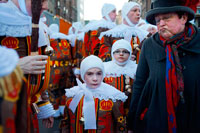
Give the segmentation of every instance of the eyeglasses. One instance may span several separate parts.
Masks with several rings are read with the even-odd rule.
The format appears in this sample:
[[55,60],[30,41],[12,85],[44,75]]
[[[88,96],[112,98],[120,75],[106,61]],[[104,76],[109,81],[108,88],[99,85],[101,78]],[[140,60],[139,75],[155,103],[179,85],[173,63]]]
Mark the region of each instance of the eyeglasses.
[[123,51],[117,50],[112,53],[114,54],[122,54],[120,53],[125,54],[130,54],[130,52],[126,50],[121,50]]
[[170,14],[172,13],[168,14],[162,15],[162,17],[160,16],[156,16],[155,19],[157,25],[159,25],[161,20],[163,20],[165,22],[169,21],[174,15],[175,14]]

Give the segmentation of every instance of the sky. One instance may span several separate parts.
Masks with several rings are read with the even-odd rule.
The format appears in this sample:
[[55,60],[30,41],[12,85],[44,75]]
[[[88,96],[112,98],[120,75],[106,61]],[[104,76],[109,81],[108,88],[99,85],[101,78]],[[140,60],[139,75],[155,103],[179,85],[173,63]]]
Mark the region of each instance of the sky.
[[124,2],[128,2],[128,0],[84,0],[84,20],[100,20],[102,17],[101,13],[101,9],[104,3],[110,3],[115,5],[117,9],[117,14],[120,9],[121,11],[122,5],[123,7]]

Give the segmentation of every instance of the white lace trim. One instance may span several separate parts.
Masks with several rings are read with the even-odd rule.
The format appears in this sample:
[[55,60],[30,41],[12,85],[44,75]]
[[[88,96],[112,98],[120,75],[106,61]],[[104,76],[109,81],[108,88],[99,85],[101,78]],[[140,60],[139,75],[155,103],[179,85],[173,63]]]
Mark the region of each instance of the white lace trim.
[[120,24],[122,25],[119,25],[112,29],[101,33],[99,37],[100,40],[103,36],[108,36],[115,37],[120,38],[118,37],[122,38],[122,37],[126,38],[126,36],[130,36],[130,37],[134,36],[138,36],[141,42],[148,34],[148,32],[135,27],[131,27],[124,24]]
[[83,31],[86,32],[90,31],[91,29],[91,31],[96,30],[101,27],[102,28],[106,28],[111,29],[115,27],[117,25],[115,23],[104,20],[106,19],[102,19],[98,21],[94,21],[90,23],[89,23],[84,27]]
[[77,40],[81,40],[84,41],[84,35],[85,35],[83,31],[81,34],[80,32],[77,36]]
[[9,25],[1,24],[0,22],[0,36],[6,36],[21,37],[30,36],[31,34],[31,30],[29,25]]
[[[91,91],[94,97],[99,99],[102,100],[106,100],[106,101],[110,99],[114,102],[116,102],[116,100],[120,100],[124,102],[125,102],[128,97],[122,92],[118,90],[112,86],[104,83],[102,83],[99,88],[94,89],[90,89],[86,87],[89,91]],[[65,89],[66,93],[64,94],[68,97],[74,97],[78,92],[82,90],[79,86],[75,86],[75,87],[69,89]],[[85,86],[86,86],[86,84],[82,84]]]
[[53,39],[69,39],[69,36],[66,35],[62,33],[52,33],[51,35],[50,33],[50,38]]
[[0,6],[0,36],[6,36],[21,37],[30,36],[32,31],[31,22],[31,17],[29,16],[24,15],[16,6],[12,1],[8,1],[7,3],[1,3]]
[[133,79],[134,79],[136,73],[137,65],[135,61],[131,61],[131,59],[125,66],[121,66],[117,65],[114,61],[104,62],[104,66],[106,75],[106,77],[120,77],[122,75],[126,75]]

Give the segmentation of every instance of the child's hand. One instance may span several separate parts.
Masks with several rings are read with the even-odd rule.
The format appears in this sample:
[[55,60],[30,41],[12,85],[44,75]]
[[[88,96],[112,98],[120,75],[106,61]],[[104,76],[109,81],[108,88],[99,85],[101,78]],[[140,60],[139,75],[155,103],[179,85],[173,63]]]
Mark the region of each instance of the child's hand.
[[136,56],[135,55],[131,55],[131,56],[130,60],[135,61],[136,60]]
[[53,127],[54,119],[53,117],[50,117],[42,120],[43,125],[47,128],[52,128]]

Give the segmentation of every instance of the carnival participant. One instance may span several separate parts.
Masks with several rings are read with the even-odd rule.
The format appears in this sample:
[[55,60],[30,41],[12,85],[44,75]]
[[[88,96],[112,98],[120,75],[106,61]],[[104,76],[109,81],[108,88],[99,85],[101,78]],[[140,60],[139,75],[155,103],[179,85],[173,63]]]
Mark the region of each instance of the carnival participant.
[[85,46],[86,56],[93,54],[94,55],[98,55],[100,46],[100,41],[98,37],[100,36],[100,33],[106,31],[115,27],[116,26],[115,22],[116,18],[116,8],[113,4],[107,3],[105,3],[102,8],[101,10],[102,12],[102,19],[100,20],[93,21],[89,23],[84,27],[83,32],[85,32],[84,38],[84,42]]
[[152,2],[152,9],[146,13],[146,21],[157,26],[158,32],[146,40],[144,42],[140,56],[139,62],[136,74],[136,78],[134,82],[131,103],[129,111],[129,128],[132,128],[133,133],[147,133],[151,132],[162,133],[170,133],[174,132],[181,133],[195,133],[200,131],[200,114],[199,116],[200,108],[200,82],[199,78],[200,72],[199,70],[200,66],[199,59],[200,61],[200,32],[197,27],[189,22],[194,18],[195,14],[193,10],[188,6],[198,4],[199,1],[193,1],[165,0],[157,0]]
[[83,31],[83,24],[82,26],[81,22],[74,22],[72,26],[74,27],[75,31],[75,36],[73,50],[72,54],[73,56],[73,65],[74,69],[73,67],[74,74],[75,74],[77,78],[80,78],[80,64],[84,57],[86,57],[85,47],[84,42],[84,35],[85,33]]
[[132,86],[134,81],[137,65],[135,61],[130,60],[132,52],[132,50],[131,46],[129,42],[123,39],[119,40],[118,40],[113,44],[111,52],[112,60],[113,61],[105,62],[104,63],[105,73],[106,75],[104,79],[104,82],[111,85],[116,88],[122,92],[123,92],[128,96],[128,100],[124,103],[124,108],[125,116],[128,116],[128,111],[130,103],[132,90],[131,89]]
[[71,44],[69,40],[70,40],[69,36],[59,32],[59,26],[56,24],[52,24],[49,26],[50,34],[50,42],[51,46],[54,50],[52,55],[50,57],[50,69],[51,67],[50,76],[51,74],[50,78],[48,90],[49,98],[51,102],[54,106],[55,111],[56,109],[56,114],[54,114],[54,117],[58,117],[63,115],[64,108],[65,102],[65,88],[70,88],[73,86],[74,86],[75,81],[75,77],[72,70],[72,61],[73,63],[72,54],[72,48]]
[[[21,97],[24,97],[18,103],[22,105],[19,109],[17,116],[19,116],[17,128],[17,132],[38,132],[37,118],[33,111],[38,111],[36,106],[36,102],[41,98],[40,96],[46,89],[48,85],[49,79],[49,61],[48,63],[49,57],[46,55],[40,55],[45,53],[49,53],[48,48],[46,52],[44,49],[49,42],[48,37],[44,32],[44,29],[38,25],[41,12],[48,8],[48,0],[10,0],[6,3],[1,3],[0,6],[0,39],[1,45],[11,48],[15,49],[18,53],[20,57],[18,64],[26,75],[27,81],[23,86],[21,93]],[[53,124],[52,118],[45,120],[49,122],[50,128]]]
[[67,100],[65,110],[65,118],[62,120],[61,125],[62,132],[80,132],[78,133],[87,132],[125,132],[126,130],[125,125],[125,121],[122,107],[123,103],[127,99],[126,95],[115,88],[109,85],[102,82],[105,74],[103,63],[99,57],[91,55],[84,59],[81,63],[80,71],[82,80],[86,83],[83,84],[77,79],[78,86],[66,90]]
[[[73,33],[74,34],[68,35],[70,43],[72,46],[73,47],[77,47],[75,46],[76,44],[76,40],[79,35],[80,37],[80,33],[85,34],[81,31],[83,27],[83,26],[81,22],[75,22],[73,23],[72,24],[72,29]],[[84,37],[84,35],[81,36]]]
[[144,30],[142,30],[136,27],[136,24],[139,22],[141,13],[141,7],[138,3],[134,2],[127,2],[123,5],[122,10],[122,15],[123,23],[117,26],[112,29],[101,33],[99,39],[101,40],[100,45],[99,55],[98,56],[104,61],[110,61],[111,59],[111,48],[113,44],[116,40],[123,39],[125,39],[130,42],[130,44],[134,50],[134,45],[137,44],[138,44],[147,36],[148,32]]
[[20,95],[23,77],[23,73],[19,66],[17,65],[19,60],[19,57],[16,51],[12,49],[9,49],[5,47],[0,46],[0,92],[0,104],[1,108],[0,115],[0,132],[2,133],[6,133],[10,132],[15,133],[16,131],[17,116],[16,113],[19,106],[17,104],[18,100],[21,98]]

